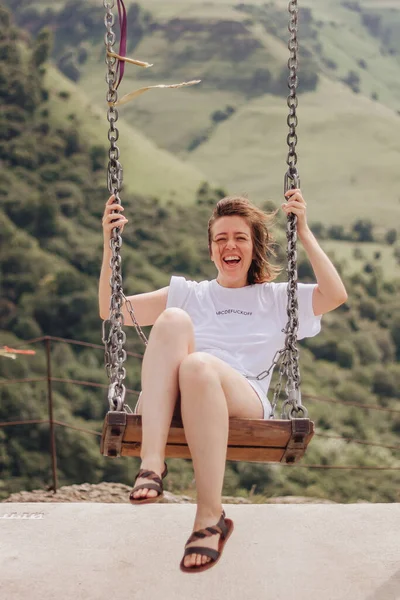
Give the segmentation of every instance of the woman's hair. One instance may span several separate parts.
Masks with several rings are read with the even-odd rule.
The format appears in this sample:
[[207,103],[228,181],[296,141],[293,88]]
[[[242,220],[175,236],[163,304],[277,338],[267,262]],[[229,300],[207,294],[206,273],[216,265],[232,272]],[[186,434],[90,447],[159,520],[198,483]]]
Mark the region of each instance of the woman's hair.
[[267,282],[271,281],[277,277],[283,268],[272,264],[268,260],[269,256],[277,257],[273,247],[275,241],[270,232],[268,226],[273,223],[275,217],[279,209],[269,214],[264,212],[259,208],[252,204],[247,198],[240,196],[230,196],[221,199],[215,207],[208,223],[208,241],[210,254],[211,254],[212,234],[212,227],[219,218],[227,216],[238,216],[244,218],[251,230],[254,256],[248,272],[248,285]]

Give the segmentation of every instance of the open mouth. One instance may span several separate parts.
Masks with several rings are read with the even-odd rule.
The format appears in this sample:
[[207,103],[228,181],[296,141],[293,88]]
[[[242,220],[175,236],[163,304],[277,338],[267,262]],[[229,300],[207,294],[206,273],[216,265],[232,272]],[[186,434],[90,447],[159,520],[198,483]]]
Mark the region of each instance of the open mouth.
[[240,263],[241,262],[241,258],[237,256],[228,256],[224,258],[223,257],[223,262],[228,265],[230,266],[234,266]]

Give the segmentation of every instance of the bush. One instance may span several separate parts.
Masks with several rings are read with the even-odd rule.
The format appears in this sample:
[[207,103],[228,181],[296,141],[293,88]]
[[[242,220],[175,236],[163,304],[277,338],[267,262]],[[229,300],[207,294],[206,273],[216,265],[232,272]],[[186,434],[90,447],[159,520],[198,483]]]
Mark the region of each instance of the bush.
[[374,334],[374,338],[382,354],[382,363],[392,363],[396,358],[396,348],[390,333],[389,329],[385,329],[379,328]]
[[186,151],[191,152],[195,150],[195,149],[208,140],[209,133],[207,130],[207,132],[199,134],[193,138],[193,139],[189,144]]
[[328,228],[327,238],[331,239],[342,240],[348,239],[346,234],[343,226],[341,225],[333,225]]
[[107,158],[107,153],[106,149],[102,146],[98,145],[90,146],[89,155],[90,153],[91,164],[93,171],[97,171],[103,169]]
[[236,109],[232,106],[231,105],[227,105],[225,109],[226,110],[218,110],[213,113],[212,112],[211,119],[215,124],[223,121],[227,119],[234,113]]
[[382,353],[375,340],[369,332],[361,331],[355,333],[353,337],[353,341],[357,351],[361,364],[365,365],[380,362],[382,358]]
[[400,392],[396,378],[394,374],[389,372],[386,368],[378,367],[374,372],[372,387],[372,391],[379,396],[392,398],[396,397],[400,397]]
[[327,235],[327,232],[325,224],[321,222],[315,222],[310,224],[310,228],[311,230],[318,239],[326,239]]
[[328,68],[332,70],[336,70],[338,67],[337,63],[333,60],[329,58],[323,57],[322,60],[323,64]]
[[342,340],[337,346],[336,354],[337,356],[337,361],[340,366],[344,368],[350,369],[353,367],[357,354],[355,349],[352,343],[347,340]]
[[379,37],[381,30],[381,16],[379,15],[368,13],[362,13],[362,23],[374,37]]
[[374,299],[370,298],[366,298],[361,301],[359,306],[360,316],[363,318],[368,319],[372,321],[375,321],[379,312],[379,307],[377,303]]
[[327,334],[322,332],[319,336],[314,337],[307,340],[307,346],[312,352],[317,359],[323,360],[327,360],[333,362],[337,361],[338,351],[338,341],[331,334]]
[[392,339],[396,349],[396,356],[397,360],[400,360],[400,315],[396,315],[391,323],[390,327],[390,331]]
[[336,388],[335,392],[338,397],[346,402],[365,403],[366,401],[366,397],[368,394],[363,386],[353,381],[349,381],[345,380]]
[[22,315],[17,317],[9,323],[8,327],[12,331],[14,335],[23,340],[27,340],[42,336],[43,332],[38,324],[32,317]]
[[398,233],[396,229],[390,229],[386,232],[385,237],[385,241],[388,245],[392,245],[396,243],[398,237]]
[[349,86],[352,90],[353,92],[358,93],[360,92],[360,84],[361,80],[359,74],[354,71],[349,71],[349,72],[346,77],[342,78],[342,82]]
[[72,217],[78,215],[84,205],[84,199],[83,190],[73,183],[69,182],[58,182],[55,187],[55,193],[62,214],[68,217]]
[[360,219],[354,223],[352,227],[353,239],[362,242],[374,242],[373,227],[374,227],[372,221],[365,219]]
[[37,69],[42,65],[47,62],[50,56],[52,43],[52,32],[48,29],[43,29],[38,35],[35,43],[33,51],[31,60],[34,68]]
[[64,56],[63,56],[58,60],[57,65],[59,69],[63,74],[74,82],[78,82],[80,78],[80,73],[79,69],[75,63],[73,58],[69,52]]

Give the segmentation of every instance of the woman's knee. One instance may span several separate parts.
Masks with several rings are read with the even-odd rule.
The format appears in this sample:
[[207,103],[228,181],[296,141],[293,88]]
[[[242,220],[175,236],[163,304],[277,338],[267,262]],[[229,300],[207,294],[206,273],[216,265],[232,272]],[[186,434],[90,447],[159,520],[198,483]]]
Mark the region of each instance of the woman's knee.
[[218,373],[212,363],[211,357],[207,353],[201,352],[193,352],[183,359],[179,368],[179,381],[180,389],[189,386],[200,386],[204,384],[207,384],[218,377]]
[[193,325],[190,316],[183,310],[179,308],[168,308],[162,312],[162,313],[154,323],[151,334],[153,335],[161,336],[166,335],[170,340],[172,335],[175,337],[179,335],[185,335],[194,337]]

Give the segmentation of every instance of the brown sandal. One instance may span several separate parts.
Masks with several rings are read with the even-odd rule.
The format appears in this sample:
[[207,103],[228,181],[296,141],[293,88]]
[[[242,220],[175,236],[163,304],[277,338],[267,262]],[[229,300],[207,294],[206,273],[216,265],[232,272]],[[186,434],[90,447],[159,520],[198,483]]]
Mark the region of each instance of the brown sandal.
[[[180,569],[184,572],[201,572],[211,568],[218,562],[221,557],[224,546],[232,533],[234,528],[234,524],[232,520],[225,518],[225,512],[223,509],[221,517],[217,524],[213,526],[193,532],[185,544],[185,552],[180,564]],[[211,548],[196,546],[187,547],[188,544],[199,538],[203,538],[220,533],[218,551]],[[184,566],[184,558],[188,555],[193,553],[210,557],[212,560],[205,564],[200,566],[196,566],[188,567]]]
[[[163,486],[162,481],[158,475],[153,471],[148,470],[144,469],[140,469],[138,473],[135,478],[135,483],[138,478],[146,478],[150,479],[155,483],[146,483],[133,487],[131,492],[129,498],[130,503],[135,504],[141,504],[157,502],[163,497]],[[159,494],[154,497],[134,498],[133,495],[137,490],[146,488],[156,490]],[[167,463],[164,462],[165,468],[161,476],[163,480],[168,473]]]

